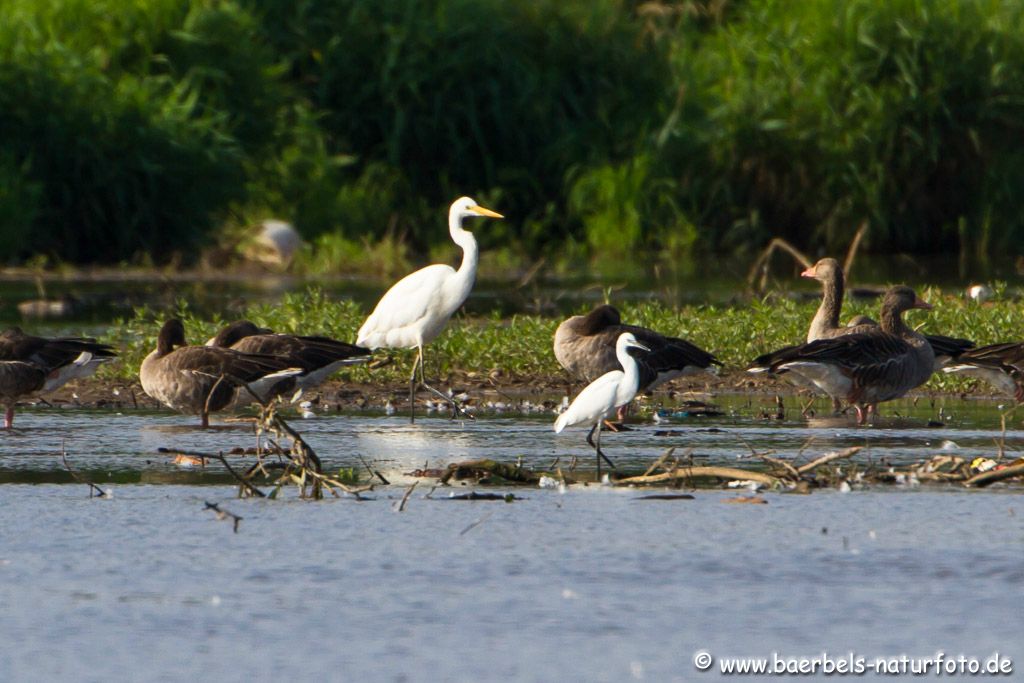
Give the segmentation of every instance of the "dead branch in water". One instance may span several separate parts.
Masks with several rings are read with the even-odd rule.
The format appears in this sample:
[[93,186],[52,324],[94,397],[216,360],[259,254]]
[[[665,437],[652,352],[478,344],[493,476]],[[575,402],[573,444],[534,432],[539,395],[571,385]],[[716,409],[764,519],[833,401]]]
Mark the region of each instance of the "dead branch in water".
[[233,530],[237,535],[238,531],[239,525],[243,518],[219,507],[219,504],[215,503],[205,502],[205,509],[214,511],[218,520],[222,520],[231,519],[233,522]]
[[972,477],[963,482],[966,487],[985,487],[996,482],[1015,477],[1024,476],[1024,464],[1018,464],[1009,466],[1002,469],[983,472]]
[[176,455],[182,455],[200,458],[216,460],[222,464],[232,477],[236,479],[239,483],[241,488],[245,490],[251,495],[258,497],[266,497],[265,493],[252,484],[248,476],[238,473],[230,464],[222,453],[213,454],[165,447],[158,447],[157,453]]
[[89,487],[90,497],[111,498],[110,493],[82,476],[73,469],[67,459],[64,443],[62,441],[61,456],[64,466],[75,480]]
[[418,481],[414,481],[413,484],[408,487],[399,504],[397,507],[397,512],[403,512],[406,504],[409,498],[413,491],[419,483]]
[[843,451],[831,452],[824,455],[808,463],[797,468],[798,473],[802,475],[813,470],[818,467],[834,460],[848,458],[861,451],[863,447],[858,446],[845,449]]
[[784,483],[782,479],[763,473],[754,471],[728,467],[708,466],[684,466],[665,473],[654,475],[642,475],[614,480],[613,484],[618,486],[658,484],[702,478],[710,478],[734,480],[750,480],[770,486],[780,486]]
[[[747,283],[748,291],[760,293],[764,292],[767,286],[768,270],[768,265],[771,257],[777,249],[788,253],[805,268],[811,267],[812,263],[810,259],[785,239],[776,237],[771,240],[755,261],[748,274]],[[755,285],[760,273],[760,282]]]

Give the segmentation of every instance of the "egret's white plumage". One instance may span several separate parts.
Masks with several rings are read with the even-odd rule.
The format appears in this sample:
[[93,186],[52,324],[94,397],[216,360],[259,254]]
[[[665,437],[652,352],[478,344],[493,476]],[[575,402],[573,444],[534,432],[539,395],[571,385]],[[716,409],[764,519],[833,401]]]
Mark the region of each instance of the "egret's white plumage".
[[[599,377],[582,390],[569,406],[557,419],[554,425],[554,431],[559,434],[565,427],[588,423],[594,424],[587,438],[588,443],[595,448],[597,455],[598,477],[600,478],[602,457],[611,465],[600,449],[600,426],[602,421],[613,413],[615,409],[628,403],[634,398],[639,389],[640,375],[636,360],[628,351],[631,347],[649,351],[649,349],[638,342],[632,333],[627,332],[620,335],[616,343],[616,357],[623,369],[610,371]],[[596,443],[591,439],[596,430],[597,435]]]
[[358,332],[357,344],[371,348],[417,348],[418,354],[410,379],[410,409],[412,405],[416,382],[416,368],[420,367],[420,384],[455,406],[450,398],[425,383],[423,368],[424,358],[423,347],[439,335],[451,317],[467,298],[474,284],[479,256],[477,243],[472,234],[462,228],[462,219],[469,217],[480,216],[502,218],[500,214],[477,205],[473,199],[463,196],[451,205],[449,213],[449,229],[452,240],[463,249],[463,259],[458,271],[445,264],[430,265],[406,276],[388,290]]

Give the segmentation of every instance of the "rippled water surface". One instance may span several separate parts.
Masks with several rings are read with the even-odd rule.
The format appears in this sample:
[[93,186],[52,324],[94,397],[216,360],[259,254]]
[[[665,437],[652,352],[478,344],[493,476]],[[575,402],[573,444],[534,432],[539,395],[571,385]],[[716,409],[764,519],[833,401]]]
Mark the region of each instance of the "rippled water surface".
[[[853,651],[866,656],[956,654],[986,657],[995,651],[1023,660],[1019,598],[1024,586],[1024,508],[1019,487],[969,492],[955,487],[878,488],[847,493],[765,494],[767,505],[726,505],[736,492],[695,490],[693,500],[639,501],[640,492],[595,486],[556,490],[516,489],[517,502],[449,500],[445,489],[416,488],[403,513],[394,510],[405,488],[381,487],[363,501],[347,498],[307,503],[285,489],[280,500],[235,499],[235,489],[218,467],[184,473],[155,452],[161,446],[213,451],[255,443],[249,425],[223,422],[204,432],[173,414],[33,410],[19,413],[16,431],[0,435],[0,639],[0,680],[444,680],[700,680],[691,659],[700,648],[720,656],[815,655]],[[848,419],[804,420],[790,410],[785,421],[759,419],[760,405],[734,400],[720,417],[676,420],[602,438],[609,455],[623,468],[645,466],[668,447],[689,448],[705,462],[749,467],[747,443],[781,457],[806,457],[849,445],[868,445],[857,458],[907,463],[941,453],[992,455],[1000,430],[997,409],[991,404],[896,405],[874,429],[855,428]],[[581,467],[594,465],[579,428],[555,437],[549,415],[482,417],[473,423],[368,415],[324,416],[295,422],[329,467],[361,467],[360,455],[400,483],[404,471],[482,456],[540,466],[579,455]],[[71,482],[59,459],[62,441],[74,466],[114,490],[111,500],[89,499],[86,487]],[[203,507],[210,500],[243,517],[238,533]],[[1005,446],[1011,454],[1023,449],[1019,431],[1008,432]],[[946,428],[926,427],[941,409]]]

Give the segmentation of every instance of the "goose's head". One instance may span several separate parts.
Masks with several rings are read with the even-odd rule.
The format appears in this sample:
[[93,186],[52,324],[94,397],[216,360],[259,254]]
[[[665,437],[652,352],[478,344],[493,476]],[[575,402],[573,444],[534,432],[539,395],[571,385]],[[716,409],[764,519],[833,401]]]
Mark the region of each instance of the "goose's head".
[[184,326],[181,320],[177,319],[169,319],[162,327],[158,335],[157,342],[157,348],[158,354],[162,356],[168,354],[177,347],[186,345],[185,332]]
[[461,222],[462,219],[472,217],[486,217],[502,219],[504,216],[484,207],[478,205],[472,198],[466,197],[462,197],[453,202],[450,208],[449,217],[451,222]]
[[244,338],[251,336],[270,333],[269,329],[259,327],[250,321],[246,320],[239,320],[228,325],[221,330],[207,345],[229,348],[234,344]]
[[886,293],[883,299],[882,307],[902,312],[913,309],[918,309],[931,310],[933,307],[918,296],[912,288],[902,285],[889,288]]
[[813,265],[805,270],[801,274],[802,277],[811,278],[821,281],[833,280],[842,273],[842,267],[836,259],[828,257],[821,259]]

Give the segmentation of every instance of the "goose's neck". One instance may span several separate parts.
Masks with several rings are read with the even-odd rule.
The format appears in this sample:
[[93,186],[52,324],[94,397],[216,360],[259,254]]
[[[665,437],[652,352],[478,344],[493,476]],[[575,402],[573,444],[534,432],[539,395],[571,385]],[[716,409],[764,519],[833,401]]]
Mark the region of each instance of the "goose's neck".
[[843,275],[838,274],[824,280],[822,301],[812,321],[808,334],[808,341],[813,341],[838,328],[844,291]]
[[880,317],[880,326],[886,332],[893,335],[901,337],[905,337],[913,334],[911,329],[905,323],[902,317],[903,310],[893,307],[883,306]]

